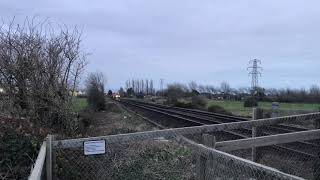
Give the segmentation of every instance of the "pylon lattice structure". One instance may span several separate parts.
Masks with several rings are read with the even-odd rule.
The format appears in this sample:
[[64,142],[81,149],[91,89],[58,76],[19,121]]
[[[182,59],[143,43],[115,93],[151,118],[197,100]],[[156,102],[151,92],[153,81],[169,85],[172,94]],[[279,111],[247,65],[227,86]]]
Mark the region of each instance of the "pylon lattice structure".
[[254,60],[250,60],[249,64],[252,65],[247,68],[249,72],[249,76],[250,74],[252,78],[251,85],[252,90],[256,90],[259,86],[259,82],[258,78],[262,76],[261,71],[263,70],[262,67],[258,66],[258,64],[261,64],[261,61],[257,59],[252,59]]

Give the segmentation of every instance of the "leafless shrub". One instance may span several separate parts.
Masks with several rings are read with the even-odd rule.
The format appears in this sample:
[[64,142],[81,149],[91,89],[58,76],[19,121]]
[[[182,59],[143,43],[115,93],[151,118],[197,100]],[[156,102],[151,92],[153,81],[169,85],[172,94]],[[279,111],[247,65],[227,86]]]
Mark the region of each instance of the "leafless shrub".
[[168,103],[174,103],[178,102],[178,99],[183,97],[183,95],[184,97],[187,91],[188,91],[187,87],[182,84],[177,83],[173,83],[168,85],[166,94],[168,98]]
[[103,74],[101,73],[90,73],[86,81],[87,94],[89,106],[94,110],[96,110],[96,111],[105,109],[105,100],[104,85],[105,79]]
[[81,41],[81,33],[76,27],[71,31],[66,28],[55,29],[54,31],[45,30],[48,24],[46,21],[35,24],[34,18],[31,20],[27,18],[23,25],[16,24],[12,20],[8,26],[4,24],[0,30],[0,85],[4,90],[13,107],[8,107],[13,115],[27,116],[44,124],[52,126],[57,125],[61,125],[66,128],[68,125],[66,120],[70,119],[70,105],[72,96],[70,92],[75,89],[77,82],[86,63],[85,56],[82,52],[80,47]]

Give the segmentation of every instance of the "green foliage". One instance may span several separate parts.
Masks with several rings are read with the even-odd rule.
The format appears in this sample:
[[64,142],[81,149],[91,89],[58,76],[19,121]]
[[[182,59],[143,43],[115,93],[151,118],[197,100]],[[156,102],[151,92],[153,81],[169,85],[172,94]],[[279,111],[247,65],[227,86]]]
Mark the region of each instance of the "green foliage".
[[25,179],[29,175],[31,166],[33,164],[33,160],[36,159],[39,147],[40,147],[40,141],[36,138],[32,136],[22,135],[23,134],[18,134],[13,130],[6,130],[0,138],[0,174],[8,174],[8,179]]
[[207,101],[205,97],[201,96],[193,96],[191,102],[194,107],[198,109],[204,109],[206,107],[207,103]]
[[[250,116],[252,112],[252,108],[250,107],[244,107],[244,102],[242,101],[224,100],[226,101],[214,100],[209,100],[208,103],[208,107],[211,105],[217,105],[222,107],[228,111],[233,113],[235,115],[250,117]],[[279,112],[282,115],[289,115],[293,113],[293,112],[304,113],[315,111],[318,111],[319,104],[299,103],[280,103]],[[259,105],[259,107],[265,110],[271,110],[272,106],[272,102],[262,102],[260,101],[258,105]]]
[[244,102],[244,107],[257,107],[258,106],[258,102],[255,98],[251,97],[249,98],[247,98]]
[[215,113],[228,115],[232,115],[232,113],[226,110],[222,107],[217,105],[211,105],[208,107],[208,111],[211,112]]
[[173,104],[175,105],[173,106],[177,107],[186,108],[193,109],[194,107],[195,106],[191,103],[181,102],[179,101]]
[[72,99],[72,108],[73,112],[80,112],[87,108],[88,105],[87,98],[83,98],[75,97]]

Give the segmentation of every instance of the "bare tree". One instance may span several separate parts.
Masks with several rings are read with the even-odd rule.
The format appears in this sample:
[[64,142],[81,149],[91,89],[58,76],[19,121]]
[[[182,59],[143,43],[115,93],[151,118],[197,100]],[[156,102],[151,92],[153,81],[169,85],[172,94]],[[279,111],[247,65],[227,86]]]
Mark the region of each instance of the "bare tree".
[[231,92],[231,88],[229,84],[226,82],[222,82],[220,86],[222,92],[226,93],[224,94],[229,94]]
[[142,79],[140,80],[141,86],[140,92],[143,93],[144,93],[145,89],[144,84],[144,80]]
[[82,74],[84,70],[84,68],[87,64],[86,57],[84,56],[83,55],[82,59],[77,62],[76,63],[74,68],[72,69],[75,69],[71,72],[73,76],[73,82],[72,95],[74,95],[75,90],[78,83],[78,81],[80,77],[81,73]]
[[136,87],[135,80],[132,79],[131,81],[132,83],[132,88],[135,93],[136,91]]
[[151,95],[153,95],[154,94],[153,81],[154,80],[150,80],[150,85]]
[[200,93],[205,93],[206,91],[206,87],[204,85],[200,85],[199,84],[198,89]]
[[81,50],[81,34],[76,28],[71,31],[67,29],[60,29],[60,31],[55,30],[53,34],[43,29],[45,22],[35,24],[33,20],[26,19],[25,25],[16,25],[13,20],[7,28],[0,28],[0,85],[7,93],[9,101],[7,105],[12,113],[30,117],[47,125],[62,125],[65,127],[70,126],[66,124],[70,118],[70,100],[72,97],[70,92],[74,90],[86,64],[85,57]]
[[149,80],[147,79],[145,80],[146,88],[146,94],[149,95]]

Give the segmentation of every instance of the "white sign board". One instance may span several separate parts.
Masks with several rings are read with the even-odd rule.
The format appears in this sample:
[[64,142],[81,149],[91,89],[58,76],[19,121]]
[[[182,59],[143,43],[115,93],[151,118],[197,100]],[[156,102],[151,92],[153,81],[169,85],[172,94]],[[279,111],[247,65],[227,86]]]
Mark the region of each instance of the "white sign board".
[[101,140],[97,141],[85,141],[84,144],[84,154],[86,155],[90,155],[105,154],[106,152],[106,144],[105,140]]

